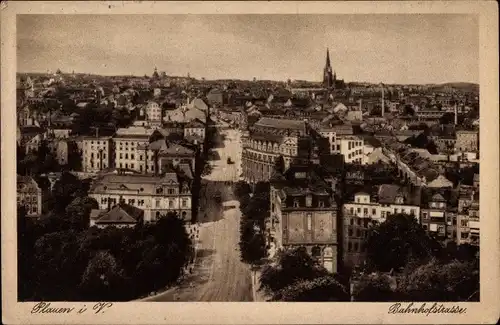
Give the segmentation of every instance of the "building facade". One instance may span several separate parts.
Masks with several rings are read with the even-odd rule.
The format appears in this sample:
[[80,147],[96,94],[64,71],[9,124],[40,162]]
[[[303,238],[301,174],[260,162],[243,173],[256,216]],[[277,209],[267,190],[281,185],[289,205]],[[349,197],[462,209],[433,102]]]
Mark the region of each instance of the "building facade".
[[113,145],[112,138],[107,136],[103,137],[101,136],[86,136],[81,139],[83,148],[82,153],[82,167],[84,172],[93,173],[98,172],[104,169],[112,167],[113,159]]
[[472,131],[460,130],[456,132],[456,139],[455,148],[457,151],[464,152],[475,152],[479,150],[479,132],[477,131]]
[[25,208],[27,216],[31,217],[40,215],[42,212],[42,191],[36,181],[31,177],[27,176],[23,176],[17,175],[17,205]]
[[301,121],[281,119],[282,120],[264,117],[255,123],[248,135],[242,138],[243,151],[242,154],[242,162],[243,178],[249,182],[254,183],[261,181],[268,181],[272,175],[275,162],[279,156],[283,157],[286,169],[293,163],[305,162],[309,161],[311,150],[311,140],[307,132],[307,126],[305,122]]
[[153,222],[161,216],[170,212],[177,212],[179,216],[186,220],[190,220],[191,216],[191,181],[174,171],[169,171],[160,176],[156,176],[137,174],[132,174],[128,175],[117,173],[103,175],[95,181],[88,195],[97,200],[100,210],[109,210],[121,203],[125,203],[144,211],[144,222]]
[[270,256],[277,250],[300,247],[305,248],[307,252],[330,272],[335,273],[338,269],[338,244],[337,221],[337,206],[334,199],[337,185],[337,181],[334,177],[330,176],[318,165],[301,166],[297,165],[289,168],[285,173],[271,180],[270,203],[271,201],[270,216],[266,223],[267,242],[270,248]]

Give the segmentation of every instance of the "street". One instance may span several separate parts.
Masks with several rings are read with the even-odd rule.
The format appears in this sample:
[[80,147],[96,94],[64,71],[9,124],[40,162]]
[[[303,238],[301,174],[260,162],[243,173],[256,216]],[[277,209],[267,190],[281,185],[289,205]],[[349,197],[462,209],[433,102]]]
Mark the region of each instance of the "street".
[[[252,301],[252,286],[251,273],[249,267],[240,261],[239,242],[239,227],[241,215],[238,201],[234,200],[231,186],[223,182],[228,181],[236,181],[238,177],[238,165],[241,158],[241,150],[238,142],[239,132],[235,130],[223,131],[226,136],[223,148],[216,148],[222,160],[214,162],[212,173],[202,180],[203,186],[202,194],[206,202],[205,209],[210,211],[201,211],[200,236],[193,273],[187,276],[185,280],[179,285],[155,296],[141,300],[143,301]],[[216,191],[220,191],[226,208],[221,210],[213,211],[211,207],[212,195]],[[231,157],[235,164],[227,164],[227,157]],[[206,218],[202,217],[206,214]]]

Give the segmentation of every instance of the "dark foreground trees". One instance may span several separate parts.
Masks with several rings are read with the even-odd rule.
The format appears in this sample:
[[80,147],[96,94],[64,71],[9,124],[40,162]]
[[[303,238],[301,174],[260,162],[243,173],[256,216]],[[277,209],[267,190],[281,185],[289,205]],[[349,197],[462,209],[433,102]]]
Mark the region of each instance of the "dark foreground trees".
[[348,301],[350,297],[347,290],[337,279],[311,258],[305,250],[300,248],[296,248],[285,251],[280,251],[274,261],[267,265],[263,266],[260,281],[261,284],[259,289],[269,296],[275,301]]
[[82,230],[68,229],[50,229],[50,232],[37,222],[21,222],[19,240],[19,269],[19,301],[36,300],[66,301],[71,300],[100,301],[125,301],[134,299],[165,287],[177,280],[192,251],[191,243],[182,220],[175,214],[169,214],[159,219],[155,224],[140,225],[134,228],[112,228],[98,229],[94,227]]
[[265,221],[269,214],[270,205],[269,198],[269,183],[258,183],[252,196],[249,193],[249,187],[239,183],[235,191],[240,203],[240,209],[242,213],[242,217],[240,221],[240,241],[239,243],[241,255],[241,260],[246,263],[254,265],[259,264],[262,259],[267,256],[265,236]]

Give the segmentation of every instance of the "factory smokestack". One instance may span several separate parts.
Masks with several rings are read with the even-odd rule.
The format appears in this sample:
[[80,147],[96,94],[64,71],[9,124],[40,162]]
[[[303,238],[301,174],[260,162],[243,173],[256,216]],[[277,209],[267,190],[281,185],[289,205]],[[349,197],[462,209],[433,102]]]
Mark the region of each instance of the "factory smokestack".
[[454,110],[455,115],[454,117],[454,121],[455,127],[458,123],[458,109],[457,104],[455,101]]
[[382,89],[381,94],[381,116],[384,117],[384,112],[385,114],[384,109],[385,111],[384,102],[384,86],[385,85],[381,84]]

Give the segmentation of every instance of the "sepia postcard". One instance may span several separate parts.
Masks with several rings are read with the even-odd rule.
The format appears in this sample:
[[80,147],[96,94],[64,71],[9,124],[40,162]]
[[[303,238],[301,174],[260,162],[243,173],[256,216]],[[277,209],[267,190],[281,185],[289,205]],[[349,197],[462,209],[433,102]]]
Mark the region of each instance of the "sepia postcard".
[[496,323],[500,316],[500,296],[498,4],[491,1],[338,1],[157,2],[153,1],[1,1],[2,322],[6,324],[351,324],[360,323],[433,324]]

